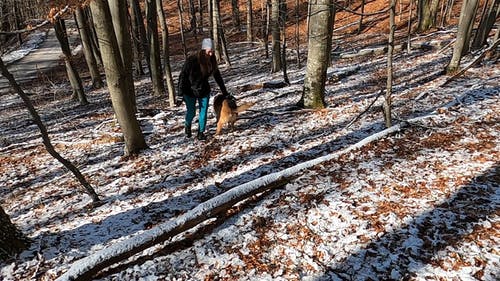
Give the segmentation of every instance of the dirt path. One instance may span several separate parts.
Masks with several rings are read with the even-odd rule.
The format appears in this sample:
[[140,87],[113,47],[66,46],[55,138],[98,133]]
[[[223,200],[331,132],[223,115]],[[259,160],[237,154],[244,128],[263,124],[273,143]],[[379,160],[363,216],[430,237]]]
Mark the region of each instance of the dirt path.
[[[56,66],[62,62],[62,52],[58,41],[55,35],[54,29],[50,28],[44,42],[40,44],[38,48],[34,50],[24,57],[8,66],[8,69],[20,85],[38,78],[38,74],[48,72],[52,70]],[[73,46],[78,34],[73,22],[67,22],[68,34],[70,41],[70,45]],[[7,80],[0,74],[0,95],[9,92],[11,88]]]

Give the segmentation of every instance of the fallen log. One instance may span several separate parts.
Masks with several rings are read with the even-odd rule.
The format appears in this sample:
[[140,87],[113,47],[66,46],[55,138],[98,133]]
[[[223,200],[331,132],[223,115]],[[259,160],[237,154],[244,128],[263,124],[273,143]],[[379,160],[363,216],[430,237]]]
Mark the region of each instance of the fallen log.
[[425,116],[416,118],[400,123],[368,137],[355,144],[337,152],[304,162],[279,172],[270,174],[238,186],[200,204],[193,209],[174,219],[148,230],[128,239],[109,246],[73,263],[67,272],[66,272],[55,280],[59,281],[80,280],[91,280],[93,276],[101,270],[132,256],[159,243],[163,242],[183,232],[192,228],[205,220],[215,217],[219,214],[227,210],[236,204],[256,194],[284,185],[297,176],[300,172],[325,162],[334,160],[341,156],[393,133],[397,132],[406,127],[412,122],[415,122],[433,115],[427,115]]

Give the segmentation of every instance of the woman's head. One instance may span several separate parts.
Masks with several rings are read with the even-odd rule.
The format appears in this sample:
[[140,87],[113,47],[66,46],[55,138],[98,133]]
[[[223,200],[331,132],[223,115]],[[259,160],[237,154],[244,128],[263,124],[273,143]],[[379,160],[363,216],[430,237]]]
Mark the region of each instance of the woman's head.
[[205,54],[209,56],[213,55],[213,43],[212,39],[208,38],[204,38],[202,41],[202,45],[201,49],[205,51]]

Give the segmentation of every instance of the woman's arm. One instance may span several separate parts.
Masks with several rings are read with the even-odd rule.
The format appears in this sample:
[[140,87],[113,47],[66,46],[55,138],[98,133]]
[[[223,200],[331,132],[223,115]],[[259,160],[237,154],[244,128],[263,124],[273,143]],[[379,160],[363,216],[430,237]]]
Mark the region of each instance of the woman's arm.
[[227,96],[229,94],[226,88],[222,77],[218,68],[216,60],[214,54],[211,58],[212,60],[212,64],[214,67],[213,76],[219,87],[223,95]]
[[189,93],[191,90],[190,74],[192,66],[192,61],[189,57],[184,64],[182,69],[179,75],[178,88],[178,92],[176,93],[180,96],[182,96]]

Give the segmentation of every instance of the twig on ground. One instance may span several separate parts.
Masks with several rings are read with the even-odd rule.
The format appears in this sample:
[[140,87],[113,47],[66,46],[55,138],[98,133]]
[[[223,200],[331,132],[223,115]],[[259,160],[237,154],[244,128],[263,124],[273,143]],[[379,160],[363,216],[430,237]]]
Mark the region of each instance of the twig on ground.
[[360,117],[366,113],[374,104],[378,99],[384,92],[384,90],[380,90],[376,97],[375,98],[366,109],[357,116],[350,122],[349,123],[345,128],[346,129],[350,127],[353,124],[360,119]]

